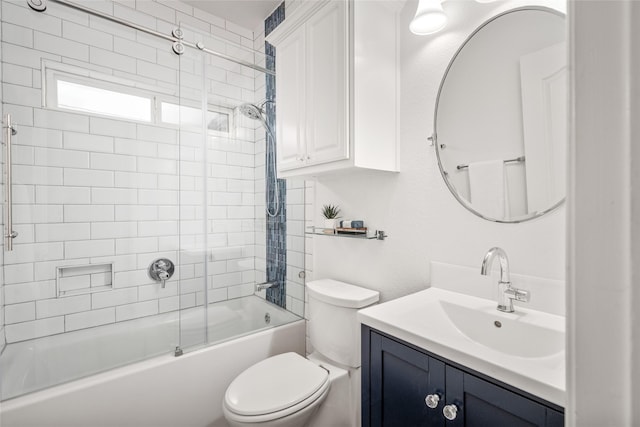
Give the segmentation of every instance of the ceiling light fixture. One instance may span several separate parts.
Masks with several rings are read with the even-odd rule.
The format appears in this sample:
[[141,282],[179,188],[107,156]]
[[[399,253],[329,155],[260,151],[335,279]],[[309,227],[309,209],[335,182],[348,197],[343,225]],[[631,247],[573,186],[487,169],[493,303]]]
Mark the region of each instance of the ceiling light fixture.
[[409,26],[411,32],[418,35],[425,35],[434,33],[444,28],[447,22],[447,17],[442,7],[440,0],[420,0],[415,15]]

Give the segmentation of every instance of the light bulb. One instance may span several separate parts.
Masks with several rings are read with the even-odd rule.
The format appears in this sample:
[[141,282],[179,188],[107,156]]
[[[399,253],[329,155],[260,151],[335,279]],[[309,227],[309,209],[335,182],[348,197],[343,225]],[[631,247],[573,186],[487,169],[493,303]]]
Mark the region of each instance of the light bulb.
[[411,32],[418,35],[425,35],[434,33],[444,28],[447,22],[447,18],[442,7],[440,0],[420,0],[415,15],[409,26]]

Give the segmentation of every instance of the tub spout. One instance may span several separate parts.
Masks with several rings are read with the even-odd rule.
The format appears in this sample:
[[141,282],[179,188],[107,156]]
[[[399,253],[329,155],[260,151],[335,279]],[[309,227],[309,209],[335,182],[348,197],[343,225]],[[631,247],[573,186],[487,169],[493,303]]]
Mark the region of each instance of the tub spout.
[[265,289],[274,288],[279,287],[279,284],[276,282],[264,282],[255,285],[255,291],[258,292]]

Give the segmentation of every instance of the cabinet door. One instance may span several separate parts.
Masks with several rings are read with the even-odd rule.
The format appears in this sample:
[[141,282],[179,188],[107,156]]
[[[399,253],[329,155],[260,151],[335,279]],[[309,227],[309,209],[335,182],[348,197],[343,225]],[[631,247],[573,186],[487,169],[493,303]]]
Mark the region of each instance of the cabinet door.
[[559,421],[562,426],[563,415],[525,397],[447,365],[446,370],[446,405],[456,405],[457,413],[455,419],[447,422],[447,426],[466,427],[472,427],[507,426],[511,427],[554,426]]
[[[445,367],[444,363],[397,342],[375,333],[371,333],[370,350],[370,361],[369,372],[362,375],[370,374],[370,426],[394,427],[443,426],[445,421],[441,414],[444,395]],[[425,404],[425,397],[430,394],[440,394],[441,401],[436,408],[432,409]]]
[[302,166],[304,161],[303,154],[303,144],[305,128],[304,120],[305,110],[305,28],[302,26],[289,35],[277,48],[277,70],[276,77],[277,99],[277,112],[276,123],[278,170],[288,170]]
[[348,131],[348,95],[347,32],[347,1],[331,1],[306,21],[306,49],[307,54],[306,71],[306,150],[304,154],[306,165],[314,165],[349,158]]

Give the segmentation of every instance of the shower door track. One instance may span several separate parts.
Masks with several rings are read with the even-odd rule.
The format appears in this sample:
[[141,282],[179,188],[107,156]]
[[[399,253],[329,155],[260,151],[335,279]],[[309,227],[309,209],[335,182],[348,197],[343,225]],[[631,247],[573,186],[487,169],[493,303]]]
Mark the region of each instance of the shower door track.
[[[174,43],[180,43],[186,46],[192,47],[220,58],[228,60],[233,62],[267,74],[275,76],[275,72],[246,61],[240,60],[219,52],[206,48],[200,42],[196,43],[189,42],[174,36],[161,33],[157,31],[114,16],[109,15],[104,13],[78,4],[67,0],[50,0],[54,2],[62,4],[71,8],[85,12],[145,33],[165,39]],[[47,0],[37,0],[43,2]],[[37,11],[43,11],[43,9]]]

